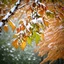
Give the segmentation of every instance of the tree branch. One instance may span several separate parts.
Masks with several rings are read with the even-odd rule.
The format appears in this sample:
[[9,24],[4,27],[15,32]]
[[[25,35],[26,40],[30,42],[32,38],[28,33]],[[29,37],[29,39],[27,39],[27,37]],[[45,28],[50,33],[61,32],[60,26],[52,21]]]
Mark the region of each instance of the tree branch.
[[1,31],[1,27],[5,25],[6,22],[9,22],[7,21],[10,16],[14,14],[14,13],[18,8],[19,4],[20,6],[21,0],[18,0],[13,8],[11,8],[10,12],[8,12],[0,22],[0,29]]

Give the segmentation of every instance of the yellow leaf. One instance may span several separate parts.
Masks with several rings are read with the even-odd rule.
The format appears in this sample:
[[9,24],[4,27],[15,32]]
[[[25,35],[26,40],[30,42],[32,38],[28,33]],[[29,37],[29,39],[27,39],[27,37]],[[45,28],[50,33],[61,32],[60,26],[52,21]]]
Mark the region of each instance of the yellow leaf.
[[19,22],[19,24],[23,24],[23,20],[22,18]]
[[12,44],[16,49],[17,49],[19,45],[18,44],[18,39],[17,39],[13,41]]
[[13,38],[15,38],[19,35],[17,34],[15,34],[14,33]]
[[26,46],[26,42],[23,41],[20,45],[21,49],[24,50]]
[[8,25],[4,25],[4,27],[3,27],[5,32],[8,32]]
[[12,21],[8,21],[8,23],[11,27],[13,31],[14,31],[16,27],[14,23]]

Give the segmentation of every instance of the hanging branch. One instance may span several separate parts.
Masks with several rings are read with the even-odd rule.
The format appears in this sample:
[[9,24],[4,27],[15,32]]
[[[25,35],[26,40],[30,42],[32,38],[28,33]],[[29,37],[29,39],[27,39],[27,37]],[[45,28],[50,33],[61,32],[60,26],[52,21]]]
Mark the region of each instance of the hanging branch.
[[[19,4],[20,6],[21,0],[18,0],[15,5],[10,11],[11,12],[8,12],[0,22],[0,29],[1,31],[1,27],[5,25],[6,23],[7,21],[8,23],[8,18],[12,15],[14,14],[17,9],[20,9],[30,3],[31,2],[26,3],[23,5],[19,7],[18,8]],[[38,0],[33,1],[39,5],[42,5]],[[45,5],[43,5],[43,6],[44,6]]]
[[9,22],[7,21],[10,16],[14,14],[14,13],[18,8],[19,4],[20,6],[21,0],[18,0],[15,5],[10,11],[11,12],[8,12],[0,22],[0,30],[1,32],[1,27],[5,25],[6,22]]
[[[8,22],[8,18],[12,16],[16,11],[17,9],[21,9],[22,8],[31,2],[26,3],[19,7],[19,6],[21,2],[21,0],[18,0],[15,5],[10,11],[11,12],[8,12],[5,16],[0,22],[0,33],[2,29],[1,30],[2,26],[3,26]],[[32,0],[32,2],[33,2],[33,1]]]

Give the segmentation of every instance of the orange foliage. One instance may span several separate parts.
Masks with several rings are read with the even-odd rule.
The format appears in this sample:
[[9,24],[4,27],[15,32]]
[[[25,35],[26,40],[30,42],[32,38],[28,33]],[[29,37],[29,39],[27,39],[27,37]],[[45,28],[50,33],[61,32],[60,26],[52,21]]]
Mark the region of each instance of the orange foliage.
[[23,41],[20,45],[21,49],[24,50],[26,46],[26,42]]
[[10,20],[9,19],[8,23],[11,27],[13,31],[14,31],[16,27],[14,23]]
[[[14,35],[13,36],[14,38],[18,38],[17,39],[15,39],[12,43],[12,45],[17,49],[20,45],[20,47],[23,51],[25,49],[27,44],[26,42],[28,39],[28,43],[31,44],[32,40],[35,40],[38,47],[36,47],[38,48],[34,51],[40,53],[37,55],[43,57],[41,56],[45,56],[43,55],[47,54],[47,57],[39,64],[43,64],[44,62],[51,61],[50,63],[51,63],[55,60],[59,59],[60,58],[64,59],[64,19],[63,21],[64,17],[64,13],[63,15],[64,9],[62,12],[61,8],[62,10],[62,5],[60,4],[61,6],[56,5],[59,3],[55,4],[46,2],[47,10],[45,10],[46,7],[41,3],[37,5],[35,5],[37,4],[33,2],[32,4],[29,4],[25,6],[26,7],[20,9],[17,13],[15,13],[14,17],[18,17],[19,13],[21,17],[22,14],[23,16],[21,18],[20,23],[19,21],[19,26],[17,29],[15,25],[12,21],[8,21],[8,23],[11,27],[14,32],[15,28],[16,28],[17,33]],[[6,26],[4,26],[4,30],[7,32],[8,31],[8,27]],[[26,3],[27,3],[31,0],[24,0],[25,2]],[[18,39],[22,41],[19,45],[18,40]],[[25,19],[26,24],[24,26],[24,21]],[[41,20],[39,18],[41,17],[42,19],[42,23]],[[24,19],[23,21],[22,18],[24,18]],[[19,11],[23,10],[22,11],[22,12]],[[20,32],[23,31],[23,33]],[[40,20],[37,20],[38,19]],[[40,43],[37,43],[38,42]]]
[[3,28],[5,32],[8,32],[8,25],[5,25]]
[[19,44],[18,43],[18,39],[17,39],[13,41],[12,44],[16,49],[18,48]]

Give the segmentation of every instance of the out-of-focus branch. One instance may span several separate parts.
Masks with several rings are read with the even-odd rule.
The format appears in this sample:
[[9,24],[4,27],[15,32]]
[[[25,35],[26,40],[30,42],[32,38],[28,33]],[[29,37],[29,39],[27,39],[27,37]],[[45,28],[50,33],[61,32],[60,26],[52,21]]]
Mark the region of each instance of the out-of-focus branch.
[[19,4],[20,6],[21,0],[18,0],[13,8],[11,8],[10,12],[7,13],[0,22],[0,29],[1,31],[1,27],[4,26],[10,16],[14,14],[14,13],[18,8]]

